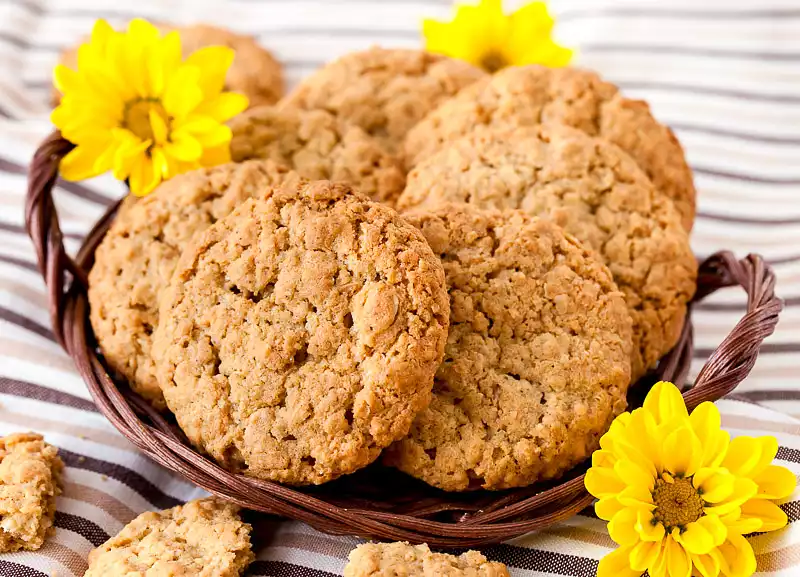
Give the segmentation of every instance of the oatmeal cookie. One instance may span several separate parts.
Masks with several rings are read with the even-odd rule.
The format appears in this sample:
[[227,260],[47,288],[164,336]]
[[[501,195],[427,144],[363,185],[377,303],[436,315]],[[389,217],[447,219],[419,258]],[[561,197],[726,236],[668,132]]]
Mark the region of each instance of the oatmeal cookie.
[[510,577],[507,568],[501,563],[488,561],[479,551],[470,550],[458,556],[432,552],[426,544],[413,546],[403,541],[393,543],[370,543],[359,545],[349,554],[349,561],[344,570],[344,577]]
[[251,548],[250,537],[251,526],[241,521],[237,506],[218,499],[208,498],[191,502],[164,511],[143,513],[128,524],[117,534],[89,554],[89,567],[84,577],[107,577],[135,575],[169,576],[188,575],[200,577],[239,577],[254,558]]
[[672,199],[681,216],[684,229],[691,230],[694,219],[696,194],[691,171],[686,162],[682,147],[670,129],[655,120],[645,102],[625,99],[613,84],[604,81],[594,72],[572,68],[549,68],[537,66],[508,68],[467,88],[432,112],[409,132],[405,144],[405,154],[409,168],[427,158],[450,142],[481,126],[514,128],[548,122],[562,123],[579,129],[592,136],[599,136],[615,144],[628,153],[646,173],[658,190]]
[[249,110],[233,119],[230,124],[233,134],[231,145],[232,160],[236,162],[257,158],[269,159],[292,168],[302,176],[314,180],[326,179],[348,183],[374,200],[392,203],[402,191],[405,184],[405,175],[399,162],[372,137],[356,126],[346,125],[324,110],[307,111],[264,106]]
[[61,492],[61,477],[64,465],[57,453],[56,448],[44,442],[41,435],[33,433],[17,433],[0,438],[0,554],[21,550],[37,550],[42,546],[46,537],[54,532],[53,524],[56,507],[56,498]]
[[430,207],[445,202],[466,202],[482,208],[521,209],[533,215],[546,216],[598,252],[625,296],[633,318],[634,340],[631,375],[637,380],[676,344],[682,328],[688,302],[695,292],[697,267],[686,232],[671,201],[657,191],[632,159],[616,146],[565,126],[540,126],[514,130],[479,130],[457,141],[417,166],[409,176],[407,187],[398,202],[401,207],[421,206]]
[[365,51],[350,53],[325,66],[301,82],[283,101],[283,105],[304,109],[325,109],[347,123],[359,126],[378,139],[387,150],[392,151],[401,148],[404,136],[425,114],[466,86],[487,75],[483,71],[465,62],[418,50],[374,48]]
[[525,215],[520,211],[484,211],[464,204],[443,206],[432,212],[406,213],[406,220],[418,227],[443,262],[451,307],[450,325],[444,360],[435,374],[432,404],[417,416],[407,437],[385,451],[385,462],[438,488],[455,492],[477,488],[496,490],[522,486],[559,476],[590,455],[616,415],[625,410],[630,373],[631,320],[623,298],[605,265],[555,224]]
[[[227,46],[235,51],[235,58],[227,73],[225,84],[225,89],[243,94],[248,97],[250,107],[273,104],[283,96],[284,82],[282,67],[269,51],[259,45],[253,37],[237,34],[228,30],[204,24],[198,24],[184,27],[163,25],[157,25],[164,32],[179,31],[184,59],[193,52],[208,46]],[[59,63],[73,69],[77,68],[78,56],[78,46],[66,50],[60,55]],[[61,99],[60,93],[53,87],[52,102],[56,107]]]
[[434,372],[441,360],[447,332],[449,310],[442,266],[418,230],[403,221],[395,211],[353,191],[345,184],[320,181],[282,186],[266,199],[252,199],[207,230],[199,241],[186,251],[162,299],[154,346],[160,381],[168,406],[191,441],[231,471],[290,484],[319,484],[364,467],[375,459],[383,447],[405,435],[416,413],[428,405]]
[[251,161],[243,164],[229,164],[179,175],[166,181],[147,197],[123,203],[120,211],[95,253],[95,262],[89,275],[90,320],[100,348],[108,366],[157,408],[164,409],[163,397],[159,388],[151,355],[152,333],[158,322],[158,297],[168,283],[182,250],[196,234],[229,213],[245,199],[264,192],[294,174],[270,161]]

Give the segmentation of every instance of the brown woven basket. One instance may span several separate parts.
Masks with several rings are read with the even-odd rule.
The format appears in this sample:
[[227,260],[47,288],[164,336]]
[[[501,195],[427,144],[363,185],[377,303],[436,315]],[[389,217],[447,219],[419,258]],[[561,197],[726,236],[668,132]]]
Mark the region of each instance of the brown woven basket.
[[[53,330],[59,343],[72,358],[99,409],[124,436],[155,461],[210,492],[253,510],[300,520],[329,533],[426,543],[439,547],[465,547],[502,541],[548,526],[576,514],[593,502],[583,486],[585,465],[556,482],[501,492],[444,493],[393,470],[376,465],[323,486],[293,488],[228,472],[196,451],[172,421],[156,412],[126,385],[113,381],[99,356],[89,324],[86,281],[96,248],[115,214],[116,204],[95,224],[75,258],[66,253],[52,196],[60,159],[73,147],[56,132],[39,147],[31,164],[26,209],[26,226],[37,253],[39,268],[47,284]],[[701,263],[695,303],[723,287],[739,285],[747,292],[747,312],[711,356],[694,383],[683,394],[690,409],[705,401],[714,401],[731,392],[751,371],[763,340],[773,332],[783,303],[774,295],[775,276],[769,266],[757,254],[738,261],[730,252],[719,252]],[[691,323],[688,315],[678,344],[659,364],[658,369],[634,386],[629,399],[630,406],[640,405],[646,391],[657,380],[670,380],[683,387],[689,370],[693,352]]]

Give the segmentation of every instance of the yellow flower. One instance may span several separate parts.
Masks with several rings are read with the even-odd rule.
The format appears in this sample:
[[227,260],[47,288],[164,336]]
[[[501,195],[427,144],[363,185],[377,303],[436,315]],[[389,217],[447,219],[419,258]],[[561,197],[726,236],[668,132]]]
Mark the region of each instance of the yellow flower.
[[647,569],[651,577],[717,577],[750,577],[757,567],[753,550],[743,535],[754,532],[774,531],[787,525],[787,516],[772,500],[787,498],[795,490],[796,478],[787,468],[770,464],[779,450],[775,437],[737,437],[731,441],[728,433],[720,429],[720,415],[713,403],[703,403],[689,414],[679,390],[672,383],[658,382],[648,394],[643,407],[617,417],[601,440],[585,479],[586,490],[599,499],[595,506],[597,515],[608,522],[609,535],[621,546],[600,561],[597,577],[638,577]]
[[224,123],[247,107],[247,97],[223,90],[225,75],[235,55],[230,48],[220,46],[206,47],[182,60],[180,38],[176,31],[162,36],[156,27],[141,19],[134,19],[126,32],[116,32],[103,20],[97,20],[90,41],[79,48],[77,71],[59,64],[54,70],[54,84],[63,95],[60,105],[52,112],[51,119],[65,138],[77,146],[60,163],[60,174],[67,180],[83,180],[111,170],[116,178],[128,181],[131,191],[140,196],[148,194],[163,180],[180,173],[229,161],[231,132]]
[[467,61],[492,73],[506,66],[536,64],[554,67],[567,66],[572,56],[572,51],[555,43],[551,36],[554,20],[549,14],[545,2],[533,2],[525,5],[510,15],[504,14],[501,0],[480,0],[477,5],[459,4],[452,22],[423,21],[423,32],[426,50]]

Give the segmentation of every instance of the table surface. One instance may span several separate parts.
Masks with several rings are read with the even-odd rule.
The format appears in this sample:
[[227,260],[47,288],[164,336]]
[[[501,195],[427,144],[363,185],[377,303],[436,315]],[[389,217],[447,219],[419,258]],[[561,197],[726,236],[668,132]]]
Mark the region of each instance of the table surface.
[[[446,17],[450,12],[450,2],[416,0],[140,0],[118,4],[100,0],[0,0],[0,434],[33,428],[59,447],[67,466],[65,494],[59,499],[55,534],[39,552],[0,555],[0,574],[7,576],[83,575],[86,555],[143,510],[168,507],[204,494],[145,459],[97,413],[78,375],[50,332],[45,293],[22,222],[26,166],[38,142],[52,130],[47,118],[51,71],[59,50],[86,34],[99,16],[118,26],[135,16],[182,23],[207,21],[256,36],[283,61],[291,85],[337,55],[378,44],[391,47],[420,47],[419,22],[425,16]],[[676,130],[694,170],[699,196],[693,247],[700,257],[726,247],[742,257],[751,251],[763,255],[778,273],[778,293],[786,304],[776,333],[765,343],[757,366],[732,398],[719,402],[726,428],[734,434],[773,434],[780,440],[780,462],[800,474],[800,80],[800,7],[795,0],[725,1],[568,0],[550,2],[559,19],[558,34],[564,43],[578,48],[577,64],[597,70],[631,96],[648,100],[658,118]],[[614,547],[602,522],[586,514],[552,529],[484,550],[488,557],[509,564],[513,575],[594,576],[597,560]],[[324,535],[298,522],[259,524],[255,536],[258,558],[247,575],[308,576],[341,574],[347,553],[359,540]],[[58,189],[55,193],[63,230],[72,249],[107,205],[123,192],[120,185],[107,177]],[[743,292],[729,288],[695,309],[696,345],[693,375],[743,313]],[[760,575],[787,576],[800,573],[800,496],[799,492],[783,506],[794,523],[781,533],[753,537]]]

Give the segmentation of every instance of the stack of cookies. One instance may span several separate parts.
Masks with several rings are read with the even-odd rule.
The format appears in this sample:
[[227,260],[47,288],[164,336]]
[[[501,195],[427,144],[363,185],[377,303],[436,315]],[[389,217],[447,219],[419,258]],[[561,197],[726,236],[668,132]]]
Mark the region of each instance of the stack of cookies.
[[161,411],[170,412],[196,448],[230,471],[291,485],[322,484],[380,461],[446,491],[509,489],[559,477],[592,454],[614,417],[626,408],[626,390],[676,344],[696,282],[696,263],[689,246],[695,193],[681,147],[670,131],[655,120],[644,103],[627,100],[594,73],[577,69],[509,68],[491,76],[463,62],[423,52],[375,48],[345,56],[318,71],[273,105],[269,97],[231,122],[233,163],[177,176],[140,201],[126,202],[98,249],[90,276],[91,324],[109,370]]

